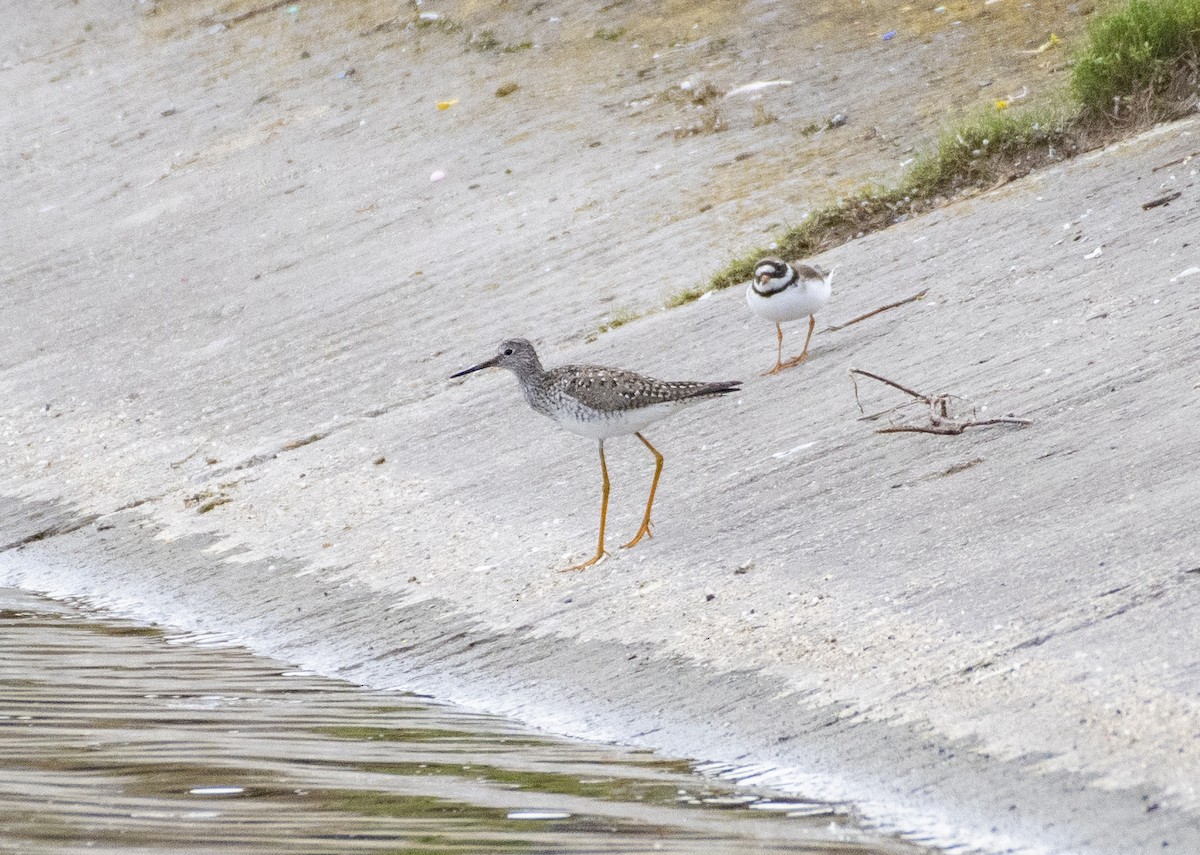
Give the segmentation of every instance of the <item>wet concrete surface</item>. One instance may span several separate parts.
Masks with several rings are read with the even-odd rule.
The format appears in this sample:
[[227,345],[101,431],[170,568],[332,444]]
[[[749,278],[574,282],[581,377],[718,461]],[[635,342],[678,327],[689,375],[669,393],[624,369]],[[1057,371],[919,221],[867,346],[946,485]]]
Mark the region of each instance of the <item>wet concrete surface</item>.
[[283,663],[250,654],[216,635],[169,633],[10,589],[0,591],[0,851],[24,853],[113,852],[197,853],[421,852],[608,852],[759,853],[804,851],[819,855],[917,855],[926,850],[858,830],[842,806],[801,802],[738,790],[715,777],[696,774],[688,764],[639,752],[564,740],[521,728],[513,722],[469,712],[402,693],[374,691],[291,669]]

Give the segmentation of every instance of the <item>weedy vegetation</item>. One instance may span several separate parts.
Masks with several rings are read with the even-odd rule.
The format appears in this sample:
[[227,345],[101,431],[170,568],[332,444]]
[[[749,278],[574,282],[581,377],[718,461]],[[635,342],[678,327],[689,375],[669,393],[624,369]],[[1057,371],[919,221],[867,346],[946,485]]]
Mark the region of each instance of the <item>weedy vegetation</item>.
[[616,329],[642,317],[642,314],[630,308],[621,308],[614,313],[609,319],[598,328],[598,333],[604,333]]
[[1084,44],[1074,54],[1068,93],[1054,96],[1047,104],[1014,110],[1004,101],[965,117],[909,164],[898,182],[891,186],[870,186],[809,213],[802,222],[779,236],[771,250],[756,249],[730,261],[706,283],[674,294],[666,301],[667,308],[683,305],[708,292],[748,281],[757,259],[768,254],[790,259],[807,257],[940,206],[957,197],[1019,178],[1035,169],[1105,144],[1121,135],[1193,112],[1200,107],[1200,0],[1129,0],[1093,21]]
[[593,34],[594,38],[606,41],[618,41],[625,33],[624,28],[606,28],[600,27]]
[[1094,21],[1089,29],[1087,43],[1076,55],[1071,82],[1071,93],[1079,101],[1081,119],[1138,127],[1181,116],[1195,109],[1200,95],[1200,0],[1130,0],[1122,7]]

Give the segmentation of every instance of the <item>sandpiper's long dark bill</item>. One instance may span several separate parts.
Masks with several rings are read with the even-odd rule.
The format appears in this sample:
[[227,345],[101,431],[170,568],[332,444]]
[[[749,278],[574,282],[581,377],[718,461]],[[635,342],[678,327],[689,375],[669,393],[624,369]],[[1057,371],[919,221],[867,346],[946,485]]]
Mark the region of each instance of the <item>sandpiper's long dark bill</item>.
[[474,365],[450,375],[450,379],[455,379],[483,369],[497,366],[501,358],[498,354],[496,357]]
[[495,356],[450,376],[456,378],[490,367],[500,367],[512,371],[516,376],[526,400],[534,410],[552,419],[571,432],[598,440],[603,484],[598,547],[595,556],[569,570],[581,570],[599,561],[606,553],[604,547],[606,517],[610,485],[604,453],[604,440],[610,437],[635,434],[655,457],[655,471],[642,523],[634,538],[622,548],[631,548],[645,536],[651,536],[651,512],[664,458],[640,432],[647,426],[690,404],[740,390],[741,381],[662,381],[624,370],[590,365],[565,365],[547,371],[543,368],[533,345],[525,339],[510,339],[502,342]]

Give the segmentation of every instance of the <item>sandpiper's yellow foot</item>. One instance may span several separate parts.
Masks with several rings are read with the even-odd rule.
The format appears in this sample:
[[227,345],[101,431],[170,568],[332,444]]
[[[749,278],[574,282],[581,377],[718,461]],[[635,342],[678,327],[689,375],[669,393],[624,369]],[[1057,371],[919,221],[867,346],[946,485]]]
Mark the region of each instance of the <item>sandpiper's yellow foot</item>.
[[628,549],[634,546],[644,537],[654,538],[649,523],[642,525],[632,540],[622,546],[621,549]]
[[782,363],[778,370],[783,370],[795,367],[807,360],[808,356],[807,351]]
[[621,547],[627,549],[633,547],[644,537],[652,537],[651,528],[651,517],[654,499],[661,474],[664,460],[662,456],[657,450],[641,433],[634,433],[653,455],[655,460],[655,470],[643,519],[638,531],[632,540]]
[[567,568],[559,572],[574,572],[581,571],[597,563],[607,555],[605,548],[605,537],[607,510],[610,492],[610,480],[608,475],[604,449],[604,442],[602,438],[599,442],[599,454],[602,476],[602,497],[597,548],[595,555],[590,559],[577,565]]
[[760,376],[770,376],[779,373],[787,367],[784,363],[778,362],[772,369],[762,372]]
[[608,556],[608,551],[600,551],[591,558],[577,565],[572,566],[559,571],[564,573],[571,572],[578,572],[586,569],[592,566]]

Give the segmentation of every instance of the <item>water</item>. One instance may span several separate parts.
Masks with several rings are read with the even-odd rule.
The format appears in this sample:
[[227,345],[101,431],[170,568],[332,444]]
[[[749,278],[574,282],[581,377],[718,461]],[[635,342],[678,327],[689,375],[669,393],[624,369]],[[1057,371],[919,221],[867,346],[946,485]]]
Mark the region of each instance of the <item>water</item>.
[[856,828],[844,810],[739,791],[680,762],[621,748],[565,740],[523,730],[512,722],[438,705],[409,695],[369,690],[298,671],[214,639],[180,636],[11,589],[0,588],[0,852],[41,853],[539,853],[792,853],[908,855],[926,851]]

